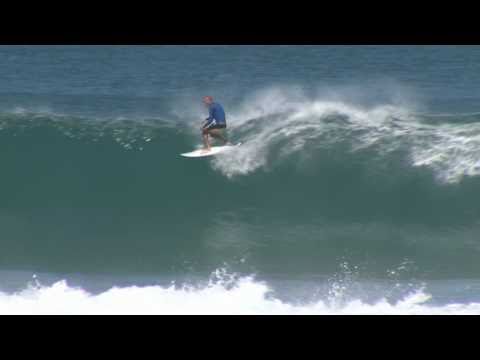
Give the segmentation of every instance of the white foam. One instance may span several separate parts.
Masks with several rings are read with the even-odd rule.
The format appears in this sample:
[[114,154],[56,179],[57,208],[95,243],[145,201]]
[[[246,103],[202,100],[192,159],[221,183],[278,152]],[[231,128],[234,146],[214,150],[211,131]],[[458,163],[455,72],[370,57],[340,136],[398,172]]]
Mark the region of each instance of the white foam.
[[307,149],[306,144],[314,142],[317,147],[330,147],[341,142],[348,142],[354,152],[369,148],[374,149],[379,155],[384,156],[398,149],[406,149],[410,154],[409,160],[412,167],[428,167],[441,182],[454,183],[461,181],[465,176],[480,176],[480,123],[463,124],[459,123],[428,124],[421,121],[412,110],[405,106],[382,105],[368,108],[357,105],[349,104],[343,100],[330,101],[323,99],[308,99],[300,91],[293,92],[282,89],[273,89],[257,93],[229,115],[229,125],[233,135],[237,135],[244,144],[237,151],[215,158],[212,163],[215,169],[230,177],[249,174],[261,169],[268,170],[275,161],[301,151],[306,152],[315,150]]
[[328,300],[299,305],[287,303],[275,298],[266,284],[256,281],[251,278],[241,278],[233,285],[220,282],[210,284],[202,288],[182,288],[154,286],[114,288],[97,295],[91,294],[82,289],[68,286],[65,280],[46,287],[32,287],[15,294],[0,293],[0,314],[160,314],[257,314],[262,315],[275,314],[282,315],[323,314],[327,315],[340,314],[388,314],[392,315],[411,314],[421,315],[434,314],[444,315],[451,314],[480,314],[480,304],[451,304],[443,306],[434,306],[426,304],[432,297],[420,290],[412,293],[396,303],[391,303],[383,299],[372,304],[366,303],[359,299],[343,302],[340,306]]

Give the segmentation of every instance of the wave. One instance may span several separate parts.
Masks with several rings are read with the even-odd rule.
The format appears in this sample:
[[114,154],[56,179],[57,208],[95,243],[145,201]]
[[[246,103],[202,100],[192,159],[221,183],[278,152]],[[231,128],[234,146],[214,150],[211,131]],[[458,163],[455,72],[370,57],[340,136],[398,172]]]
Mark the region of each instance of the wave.
[[[421,115],[408,108],[390,104],[375,106],[368,108],[339,101],[329,101],[294,97],[288,92],[271,91],[257,96],[255,102],[250,102],[231,117],[232,131],[246,144],[234,153],[220,157],[214,162],[214,166],[227,176],[244,175],[249,174],[261,168],[268,169],[275,163],[287,161],[297,154],[304,160],[323,150],[330,150],[344,145],[346,151],[355,154],[371,151],[369,160],[391,161],[391,156],[399,151],[404,152],[405,160],[411,167],[425,167],[432,171],[437,180],[446,183],[457,183],[466,177],[480,175],[480,117],[479,113],[459,114],[426,114]],[[314,161],[310,166],[316,166]]]
[[243,264],[248,272],[310,271],[329,272],[344,258],[369,267],[374,273],[383,274],[388,267],[408,259],[414,261],[423,273],[450,276],[479,274],[478,255],[480,244],[478,240],[480,207],[476,198],[480,185],[478,162],[480,158],[480,118],[474,113],[444,116],[421,114],[405,105],[387,104],[364,106],[337,99],[311,98],[282,91],[267,91],[229,108],[229,136],[244,143],[234,152],[201,161],[182,158],[178,155],[200,144],[195,110],[176,107],[176,112],[144,117],[85,117],[23,109],[0,113],[0,133],[2,177],[0,181],[0,243],[8,256],[0,254],[0,266],[4,269],[42,269],[48,271],[175,271],[192,267],[210,270],[226,262]]
[[[345,100],[312,99],[297,91],[278,89],[258,92],[242,103],[233,106],[229,114],[229,126],[231,137],[244,143],[237,151],[215,158],[211,165],[227,177],[251,174],[259,170],[270,170],[283,162],[313,159],[309,166],[315,167],[315,154],[342,149],[351,157],[369,152],[367,161],[389,161],[399,152],[403,153],[405,163],[412,167],[427,167],[440,182],[452,184],[461,182],[465,177],[474,177],[480,175],[480,154],[478,150],[480,139],[480,113],[452,114],[439,114],[417,113],[406,105],[384,104],[368,107],[346,102]],[[0,129],[15,127],[17,131],[42,127],[54,127],[68,137],[93,141],[112,138],[128,149],[139,143],[157,138],[183,142],[186,135],[189,143],[200,143],[197,118],[203,111],[198,107],[188,107],[183,103],[177,105],[175,109],[158,117],[141,117],[89,118],[51,112],[32,112],[22,108],[16,108],[10,112],[0,114]],[[143,150],[142,146],[136,146],[136,150]],[[169,129],[174,131],[166,134]]]
[[442,305],[431,304],[432,296],[421,289],[410,291],[394,302],[381,296],[374,301],[366,301],[359,298],[342,299],[341,293],[334,289],[327,298],[304,302],[295,301],[291,302],[279,299],[268,285],[251,277],[241,277],[234,282],[212,281],[204,286],[145,286],[115,287],[97,294],[93,294],[79,287],[72,287],[65,281],[58,281],[50,286],[32,285],[14,294],[0,293],[0,314],[45,314],[49,315],[66,314],[88,315],[103,314],[166,314],[251,315],[303,315],[308,314],[331,315],[357,315],[361,314],[388,315],[399,315],[403,314],[414,315],[454,315],[480,314],[480,303],[453,303]]

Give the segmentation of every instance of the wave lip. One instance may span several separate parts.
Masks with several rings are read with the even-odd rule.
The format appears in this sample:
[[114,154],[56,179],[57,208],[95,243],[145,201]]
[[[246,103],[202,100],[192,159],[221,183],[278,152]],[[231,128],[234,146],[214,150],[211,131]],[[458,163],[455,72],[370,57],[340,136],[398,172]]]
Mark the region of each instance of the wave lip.
[[320,150],[329,151],[340,146],[346,146],[352,154],[370,150],[384,161],[390,161],[391,154],[400,151],[404,152],[411,167],[427,167],[441,183],[459,183],[462,179],[480,175],[480,119],[474,114],[464,114],[444,116],[438,115],[418,114],[406,105],[385,104],[366,107],[350,103],[344,100],[308,99],[297,94],[292,100],[287,92],[276,90],[262,93],[256,98],[251,100],[247,106],[241,106],[234,110],[230,122],[233,134],[244,143],[237,151],[217,157],[213,162],[213,167],[228,177],[248,175],[262,169],[267,171],[277,164],[288,160],[292,156],[300,154],[305,158]]

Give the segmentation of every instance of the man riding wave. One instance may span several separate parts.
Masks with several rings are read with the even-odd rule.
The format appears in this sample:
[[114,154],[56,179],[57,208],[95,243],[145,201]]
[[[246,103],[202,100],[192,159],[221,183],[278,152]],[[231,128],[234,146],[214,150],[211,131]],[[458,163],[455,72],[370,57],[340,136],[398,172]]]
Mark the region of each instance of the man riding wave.
[[204,145],[204,151],[211,151],[211,145],[209,139],[209,135],[214,138],[222,140],[225,146],[229,143],[225,136],[224,132],[227,126],[225,112],[223,108],[220,104],[214,102],[213,97],[209,96],[206,96],[202,99],[205,105],[209,110],[209,116],[204,122],[201,129],[203,137]]

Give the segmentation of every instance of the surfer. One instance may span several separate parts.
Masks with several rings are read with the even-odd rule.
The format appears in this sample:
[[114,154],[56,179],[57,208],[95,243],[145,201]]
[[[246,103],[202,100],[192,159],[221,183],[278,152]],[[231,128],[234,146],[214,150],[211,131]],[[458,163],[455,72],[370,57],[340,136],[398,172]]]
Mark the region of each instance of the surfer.
[[205,96],[202,101],[209,110],[209,116],[204,122],[201,129],[203,138],[204,146],[204,151],[210,151],[211,145],[209,139],[209,135],[217,139],[221,139],[226,146],[229,143],[223,133],[226,128],[226,118],[225,113],[223,107],[219,104],[214,102],[213,97],[209,96]]

